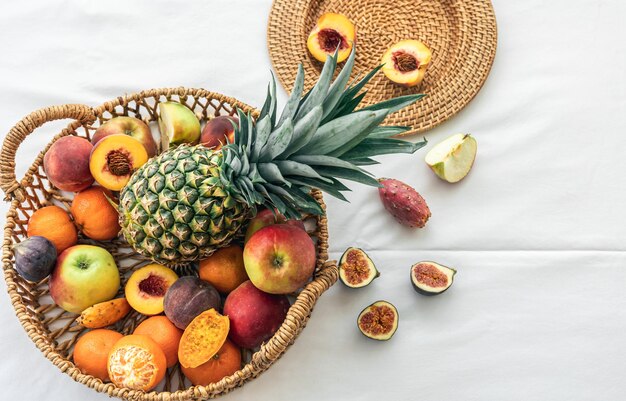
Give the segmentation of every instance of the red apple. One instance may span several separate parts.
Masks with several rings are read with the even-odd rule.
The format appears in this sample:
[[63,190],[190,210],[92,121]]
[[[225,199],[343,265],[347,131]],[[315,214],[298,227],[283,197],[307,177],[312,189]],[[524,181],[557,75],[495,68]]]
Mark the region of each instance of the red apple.
[[263,209],[257,213],[255,217],[250,220],[246,233],[244,242],[247,242],[252,236],[255,233],[262,228],[274,224],[285,224],[292,225],[305,231],[304,223],[300,220],[290,219],[288,220],[276,211],[272,212],[270,209]]
[[277,224],[265,227],[256,232],[245,245],[244,252],[244,265],[250,279],[255,286],[265,292],[273,294],[289,294],[304,286],[311,276],[315,268],[316,260],[315,244],[305,231],[291,225]]
[[290,306],[288,298],[284,295],[274,295],[268,294],[256,288],[250,281],[246,281],[230,293],[226,299],[223,310],[224,314],[228,316],[230,321],[229,338],[238,345],[244,348],[255,348],[259,346],[276,332],[284,320]]
[[218,150],[225,144],[234,142],[234,130],[233,123],[238,126],[239,122],[238,117],[230,116],[217,116],[207,123],[202,131],[200,141],[204,146]]
[[88,307],[98,303],[107,301],[115,297],[120,287],[120,281],[119,272],[113,257],[105,248],[89,245],[76,245],[66,249],[60,254],[50,278],[49,285],[50,295],[55,303],[68,312],[79,313]]
[[110,135],[119,134],[123,134],[128,135],[140,141],[146,150],[150,158],[156,155],[158,148],[151,131],[147,124],[136,118],[125,116],[118,116],[106,122],[96,130],[92,139],[94,145],[103,138]]

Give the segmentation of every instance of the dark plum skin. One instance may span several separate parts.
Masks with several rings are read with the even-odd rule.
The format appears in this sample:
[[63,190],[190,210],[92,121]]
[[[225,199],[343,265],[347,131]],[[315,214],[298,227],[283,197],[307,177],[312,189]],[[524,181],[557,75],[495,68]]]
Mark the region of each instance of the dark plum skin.
[[15,268],[19,275],[28,281],[37,282],[50,275],[54,267],[57,256],[56,247],[47,239],[40,236],[33,236],[25,240],[14,246]]
[[180,329],[184,330],[193,319],[201,313],[212,308],[219,311],[221,300],[218,291],[210,284],[197,277],[189,276],[184,276],[175,281],[166,292],[164,299],[164,311],[169,320]]

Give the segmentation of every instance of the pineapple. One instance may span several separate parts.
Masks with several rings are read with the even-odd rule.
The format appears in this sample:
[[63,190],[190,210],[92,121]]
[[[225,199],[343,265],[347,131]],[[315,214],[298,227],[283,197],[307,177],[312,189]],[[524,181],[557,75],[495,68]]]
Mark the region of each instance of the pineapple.
[[346,200],[342,193],[350,189],[339,180],[353,181],[376,187],[380,186],[377,180],[359,166],[376,164],[373,156],[392,153],[412,153],[424,146],[426,142],[411,143],[390,137],[405,131],[406,127],[380,126],[387,115],[420,99],[423,95],[407,95],[355,110],[366,93],[360,93],[363,87],[381,67],[376,68],[360,80],[347,85],[356,58],[354,48],[344,66],[331,84],[337,63],[337,55],[329,56],[315,86],[303,96],[304,72],[300,64],[293,90],[281,114],[277,117],[276,82],[272,79],[266,100],[255,123],[250,115],[238,110],[239,124],[235,129],[235,140],[216,152],[203,146],[180,145],[150,160],[135,172],[120,194],[119,212],[123,235],[137,252],[161,264],[177,265],[207,257],[217,249],[228,245],[259,206],[277,210],[288,218],[298,218],[304,213],[322,214],[323,210],[310,193],[313,187],[342,200]]

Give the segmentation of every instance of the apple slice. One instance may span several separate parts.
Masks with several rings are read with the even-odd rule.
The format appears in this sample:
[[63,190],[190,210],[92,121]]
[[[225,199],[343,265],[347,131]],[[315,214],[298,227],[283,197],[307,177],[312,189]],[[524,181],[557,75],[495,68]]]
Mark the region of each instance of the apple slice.
[[181,103],[170,101],[159,103],[158,108],[159,113],[158,122],[159,128],[161,135],[161,141],[163,152],[173,146],[185,143],[194,144],[198,143],[200,136],[200,123],[198,119],[191,109]]
[[477,142],[470,134],[457,134],[450,137],[436,145],[426,154],[425,161],[438,177],[450,183],[456,183],[465,177],[469,172],[474,162],[477,151]]

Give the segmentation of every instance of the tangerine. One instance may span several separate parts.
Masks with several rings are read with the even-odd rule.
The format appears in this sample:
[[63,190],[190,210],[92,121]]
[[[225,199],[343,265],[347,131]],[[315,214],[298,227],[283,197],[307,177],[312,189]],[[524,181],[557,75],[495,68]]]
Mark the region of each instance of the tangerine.
[[135,329],[133,334],[138,334],[145,335],[151,338],[160,346],[166,357],[168,368],[174,366],[178,361],[178,350],[183,331],[178,328],[165,316],[152,316],[140,323]]
[[79,338],[74,347],[73,359],[75,364],[84,374],[88,374],[98,378],[104,382],[109,379],[107,367],[109,353],[113,346],[124,336],[116,331],[105,329],[97,329],[88,332]]
[[27,237],[37,236],[41,236],[46,238],[53,243],[57,251],[57,255],[60,255],[62,251],[77,243],[77,231],[67,212],[58,206],[46,206],[35,211],[28,221]]
[[121,229],[118,221],[119,217],[117,210],[109,201],[112,197],[111,191],[99,186],[93,186],[76,194],[72,202],[70,210],[75,222],[84,235],[95,240],[106,241],[116,238]]
[[222,294],[227,294],[249,279],[245,269],[242,248],[236,245],[232,245],[227,247],[219,249],[206,259],[199,261],[199,275],[201,279],[210,283]]
[[242,358],[240,349],[230,341],[226,340],[224,344],[216,354],[203,364],[195,368],[189,368],[181,367],[184,375],[191,381],[193,385],[206,385],[217,382],[223,378],[231,375],[240,369]]

